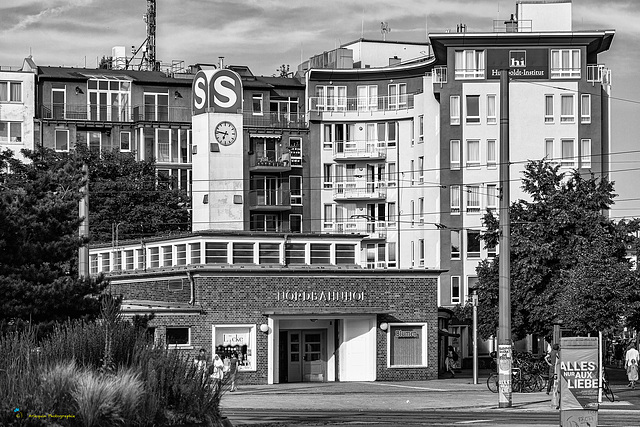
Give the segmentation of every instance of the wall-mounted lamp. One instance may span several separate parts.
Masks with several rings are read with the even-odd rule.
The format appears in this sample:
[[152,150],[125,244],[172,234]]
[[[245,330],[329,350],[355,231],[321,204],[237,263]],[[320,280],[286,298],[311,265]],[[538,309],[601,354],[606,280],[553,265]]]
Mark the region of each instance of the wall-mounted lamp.
[[268,333],[269,331],[269,327],[268,325],[263,323],[259,327],[260,331],[264,333]]
[[183,98],[183,97],[180,93],[180,92],[176,90],[174,93],[174,99]]
[[388,328],[388,324],[385,322],[384,322],[380,324],[379,327],[381,330],[386,331]]
[[76,95],[80,94],[84,94],[83,90],[78,86],[77,87],[76,85],[75,90]]
[[203,197],[203,204],[208,204],[209,200],[209,198],[208,194],[205,194]]

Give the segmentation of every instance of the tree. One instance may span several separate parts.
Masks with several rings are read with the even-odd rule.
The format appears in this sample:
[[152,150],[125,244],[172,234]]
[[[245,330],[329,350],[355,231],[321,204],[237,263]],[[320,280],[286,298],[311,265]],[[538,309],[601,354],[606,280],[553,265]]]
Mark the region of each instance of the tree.
[[[562,320],[565,325],[580,334],[619,326],[620,319],[628,315],[632,295],[639,290],[638,276],[631,271],[625,252],[632,233],[638,230],[638,221],[621,221],[617,223],[608,218],[606,214],[614,199],[613,184],[605,178],[585,177],[576,171],[566,174],[560,173],[559,168],[544,161],[533,161],[525,166],[522,189],[530,196],[529,200],[518,200],[510,206],[511,234],[511,292],[512,332],[515,339],[520,339],[529,334],[549,335],[555,320]],[[478,280],[480,334],[485,338],[495,334],[498,324],[498,256],[494,260],[481,262],[477,270]],[[487,231],[481,236],[488,245],[497,244],[499,239],[498,219],[491,211],[483,217]]]
[[114,238],[121,240],[184,232],[191,230],[190,211],[190,199],[185,190],[177,190],[175,183],[160,175],[156,178],[156,167],[153,161],[137,161],[133,153],[121,153],[114,151],[95,152],[79,147],[78,152],[89,165],[90,225],[92,243],[111,243]]
[[78,279],[77,256],[79,247],[86,243],[78,237],[78,205],[83,177],[81,173],[81,163],[74,156],[43,149],[37,152],[23,150],[27,163],[17,160],[9,150],[0,153],[0,263],[0,319],[4,324],[39,323],[63,320],[69,318],[91,318],[97,316],[100,307],[97,298],[105,286],[101,279]]

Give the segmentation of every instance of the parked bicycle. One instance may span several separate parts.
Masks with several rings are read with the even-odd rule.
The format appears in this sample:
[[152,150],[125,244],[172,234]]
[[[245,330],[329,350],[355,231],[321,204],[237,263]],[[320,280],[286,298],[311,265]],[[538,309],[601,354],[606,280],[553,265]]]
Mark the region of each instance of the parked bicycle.
[[604,369],[603,372],[602,380],[601,381],[601,385],[602,391],[605,396],[610,402],[614,402],[615,398],[615,396],[610,386],[606,369]]

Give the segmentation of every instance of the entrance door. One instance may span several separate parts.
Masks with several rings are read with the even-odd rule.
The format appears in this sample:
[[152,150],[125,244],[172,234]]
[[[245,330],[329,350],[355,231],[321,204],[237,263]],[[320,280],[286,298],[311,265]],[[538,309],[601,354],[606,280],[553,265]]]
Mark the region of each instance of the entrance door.
[[324,331],[303,331],[303,382],[324,382],[326,379],[326,354],[324,335]]

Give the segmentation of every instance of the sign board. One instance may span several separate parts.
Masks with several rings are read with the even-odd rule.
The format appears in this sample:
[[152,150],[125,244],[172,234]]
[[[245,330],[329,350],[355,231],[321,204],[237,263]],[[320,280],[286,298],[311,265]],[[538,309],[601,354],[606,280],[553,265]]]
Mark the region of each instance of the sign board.
[[237,113],[242,107],[242,84],[240,76],[233,71],[226,69],[218,70],[202,70],[197,72],[194,78],[192,88],[192,115],[198,115],[206,112],[225,113]]
[[511,345],[501,345],[498,346],[498,358],[497,362],[498,366],[499,392],[499,403],[503,405],[511,406],[512,398],[512,383],[511,379],[512,359],[512,349]]
[[224,333],[223,336],[223,345],[225,346],[229,345],[234,346],[239,345],[237,346],[249,345],[249,333],[234,333],[228,334]]
[[549,79],[549,49],[487,49],[487,79],[500,79],[500,70],[509,69],[509,77],[520,79]]
[[598,337],[572,337],[561,339],[560,358],[560,374],[559,372],[561,422],[561,426],[578,426],[597,425],[598,394],[600,385],[599,373],[598,342]]

